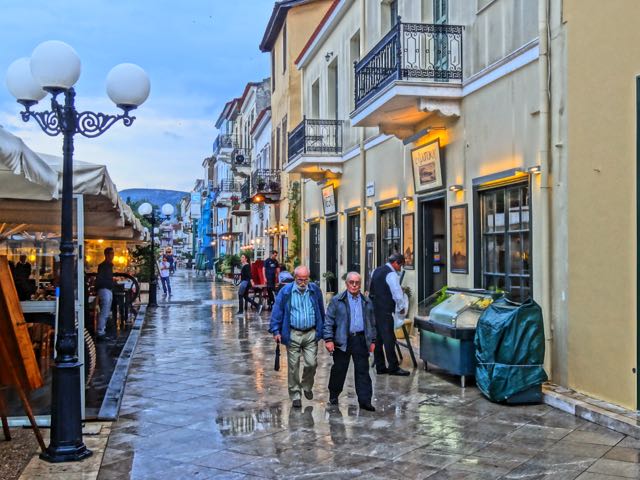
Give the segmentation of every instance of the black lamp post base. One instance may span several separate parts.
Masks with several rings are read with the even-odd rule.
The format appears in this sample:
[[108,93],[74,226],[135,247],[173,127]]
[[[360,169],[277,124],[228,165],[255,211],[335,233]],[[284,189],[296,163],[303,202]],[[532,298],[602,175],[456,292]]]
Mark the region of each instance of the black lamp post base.
[[149,287],[149,293],[148,306],[151,307],[157,307],[157,279],[156,281],[155,279],[150,282]]
[[50,445],[45,452],[42,452],[39,457],[43,460],[52,463],[60,463],[65,462],[80,461],[91,456],[93,452],[87,448],[84,443],[80,443],[80,445],[68,446],[59,446],[54,448]]

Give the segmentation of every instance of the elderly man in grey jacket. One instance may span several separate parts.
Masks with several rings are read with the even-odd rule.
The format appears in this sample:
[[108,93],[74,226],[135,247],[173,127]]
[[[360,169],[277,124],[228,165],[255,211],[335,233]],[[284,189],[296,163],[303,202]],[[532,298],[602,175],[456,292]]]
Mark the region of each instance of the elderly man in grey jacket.
[[376,411],[371,403],[372,395],[372,383],[369,374],[369,354],[374,351],[377,332],[373,312],[373,306],[370,300],[361,293],[361,276],[355,272],[349,272],[346,277],[346,290],[333,298],[327,309],[323,332],[323,337],[328,352],[333,355],[334,362],[331,371],[329,383],[330,404],[337,405],[339,396],[343,389],[351,357],[353,359],[355,376],[355,387],[360,408],[369,411]]

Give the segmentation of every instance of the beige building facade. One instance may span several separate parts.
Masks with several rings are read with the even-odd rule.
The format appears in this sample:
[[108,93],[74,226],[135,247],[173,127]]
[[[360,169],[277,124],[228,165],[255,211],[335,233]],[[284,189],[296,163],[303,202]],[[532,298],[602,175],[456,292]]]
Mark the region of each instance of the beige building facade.
[[323,17],[331,4],[331,0],[288,0],[275,2],[271,17],[267,24],[260,46],[261,51],[271,55],[271,128],[272,132],[271,149],[271,169],[279,174],[281,179],[281,190],[279,202],[275,203],[270,210],[270,248],[279,251],[280,259],[291,264],[299,261],[300,241],[297,237],[299,233],[300,215],[299,176],[283,173],[282,169],[288,158],[288,132],[301,121],[301,76],[294,62],[299,51]]
[[[340,288],[340,277],[352,269],[366,276],[392,252],[401,251],[410,259],[403,284],[412,289],[411,311],[416,313],[420,303],[443,286],[489,288],[507,291],[517,300],[530,296],[543,307],[547,342],[545,366],[553,382],[634,409],[637,405],[636,215],[631,192],[635,191],[635,176],[631,175],[635,146],[635,76],[640,73],[640,59],[619,46],[636,44],[638,33],[630,21],[640,8],[631,0],[615,5],[606,20],[594,15],[596,1],[428,0],[381,1],[336,0],[296,55],[301,98],[297,124],[291,123],[288,154],[282,170],[302,178],[302,260],[327,292]],[[607,59],[607,68],[594,68],[593,58]]]

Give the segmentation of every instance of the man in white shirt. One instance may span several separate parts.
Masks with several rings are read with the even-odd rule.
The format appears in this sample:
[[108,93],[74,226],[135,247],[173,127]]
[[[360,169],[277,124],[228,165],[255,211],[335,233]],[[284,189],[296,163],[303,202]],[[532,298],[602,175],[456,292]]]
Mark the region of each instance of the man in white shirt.
[[399,253],[393,253],[386,264],[376,269],[372,275],[369,294],[374,306],[374,311],[378,336],[375,348],[374,355],[377,373],[404,376],[408,376],[409,372],[400,368],[395,349],[396,343],[393,315],[396,311],[402,315],[406,314],[408,306],[405,304],[403,291],[400,285],[398,274],[404,264],[404,256]]

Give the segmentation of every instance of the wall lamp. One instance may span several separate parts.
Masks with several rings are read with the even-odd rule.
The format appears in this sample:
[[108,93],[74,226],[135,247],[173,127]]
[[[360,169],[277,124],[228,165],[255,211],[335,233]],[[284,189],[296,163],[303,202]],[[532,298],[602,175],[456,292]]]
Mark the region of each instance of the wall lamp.
[[449,191],[454,192],[464,191],[464,186],[460,184],[455,184],[450,186],[449,187]]
[[540,174],[541,172],[541,167],[540,165],[536,165],[534,166],[528,167],[527,171],[531,174]]
[[334,55],[334,52],[332,51],[330,51],[326,53],[325,58],[326,62],[329,62]]

